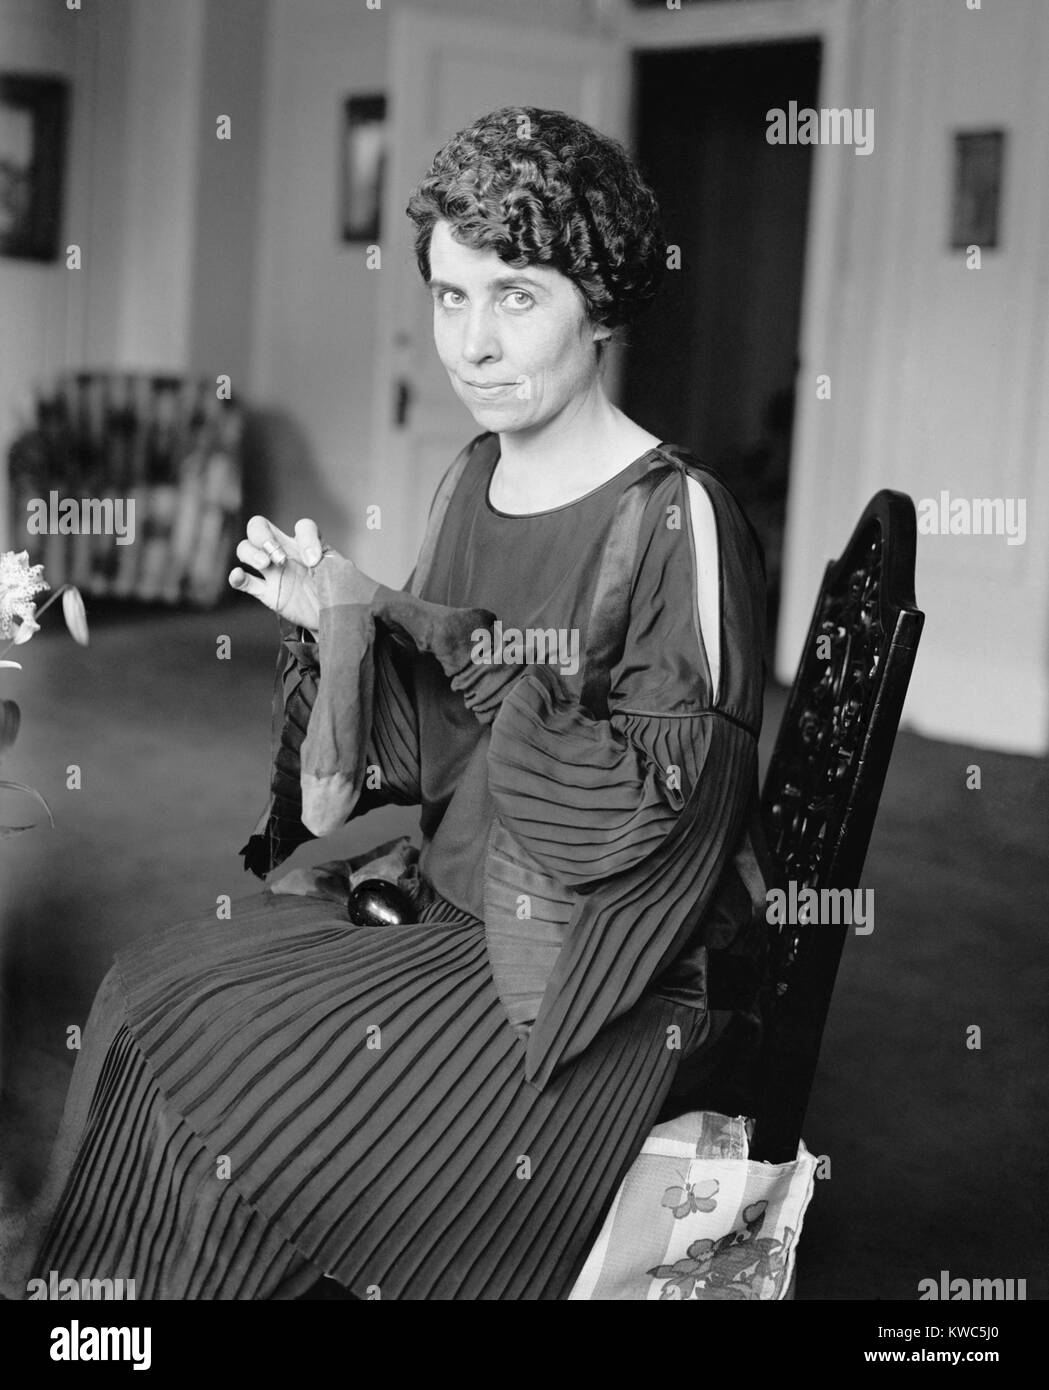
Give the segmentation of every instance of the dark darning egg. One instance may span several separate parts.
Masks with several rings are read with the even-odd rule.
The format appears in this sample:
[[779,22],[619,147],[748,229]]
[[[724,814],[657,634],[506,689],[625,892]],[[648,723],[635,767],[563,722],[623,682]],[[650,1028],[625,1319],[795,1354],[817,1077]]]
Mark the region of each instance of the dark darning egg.
[[385,880],[375,878],[364,880],[351,892],[348,903],[349,918],[355,925],[399,925],[412,922],[416,915],[411,902],[405,893],[393,884]]

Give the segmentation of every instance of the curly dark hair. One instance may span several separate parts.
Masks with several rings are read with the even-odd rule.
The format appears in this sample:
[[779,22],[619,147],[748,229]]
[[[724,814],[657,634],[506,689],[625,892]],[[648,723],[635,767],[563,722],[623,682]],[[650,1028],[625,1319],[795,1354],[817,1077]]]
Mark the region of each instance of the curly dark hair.
[[583,295],[591,321],[613,329],[631,323],[655,293],[664,263],[664,240],[657,200],[621,144],[563,112],[530,107],[504,107],[486,115],[451,138],[435,156],[430,171],[411,196],[406,211],[417,227],[415,252],[423,279],[430,279],[429,247],[435,222],[446,219],[457,241],[476,250],[492,250],[511,267],[548,264],[572,280]]

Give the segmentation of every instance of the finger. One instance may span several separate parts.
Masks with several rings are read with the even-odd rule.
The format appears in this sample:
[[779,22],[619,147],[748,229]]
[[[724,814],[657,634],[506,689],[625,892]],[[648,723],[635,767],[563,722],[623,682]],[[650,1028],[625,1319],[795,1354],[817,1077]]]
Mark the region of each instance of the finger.
[[316,521],[306,518],[297,521],[294,530],[294,538],[302,554],[303,560],[307,566],[312,567],[319,563],[322,555],[322,545]]
[[247,574],[244,570],[237,567],[232,570],[229,576],[229,584],[235,589],[264,601],[268,591],[265,581]]
[[271,563],[270,555],[264,550],[247,540],[243,540],[236,546],[236,556],[243,563],[260,570],[266,569]]
[[[249,521],[246,528],[248,540],[262,553],[266,556],[266,563],[282,567],[291,551],[297,559],[298,554],[293,541],[263,516],[255,515]],[[248,563],[256,564],[252,559]]]
[[248,540],[258,547],[262,547],[265,541],[277,539],[276,529],[266,517],[259,515],[253,515],[249,520],[245,529]]

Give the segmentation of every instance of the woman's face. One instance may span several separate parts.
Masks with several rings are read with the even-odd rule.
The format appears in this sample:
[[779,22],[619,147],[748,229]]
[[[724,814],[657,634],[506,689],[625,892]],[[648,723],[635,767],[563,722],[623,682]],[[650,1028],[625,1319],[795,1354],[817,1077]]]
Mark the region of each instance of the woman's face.
[[515,271],[493,252],[470,249],[453,238],[448,222],[438,221],[432,234],[430,248],[431,290],[434,302],[434,334],[437,351],[456,393],[482,428],[502,433],[541,428],[589,390],[597,375],[596,341],[608,336],[608,329],[589,323],[583,298],[571,280],[551,267],[531,266]]

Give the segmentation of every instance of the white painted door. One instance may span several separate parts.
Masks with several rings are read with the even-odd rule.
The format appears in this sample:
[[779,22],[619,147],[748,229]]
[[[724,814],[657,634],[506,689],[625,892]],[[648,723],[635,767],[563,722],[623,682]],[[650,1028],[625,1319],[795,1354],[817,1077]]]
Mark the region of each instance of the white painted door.
[[432,304],[415,264],[412,226],[404,211],[410,193],[443,141],[476,117],[503,105],[530,105],[564,110],[619,138],[624,138],[629,96],[625,44],[609,39],[582,36],[551,28],[400,10],[393,16],[389,114],[390,138],[382,217],[377,389],[374,403],[369,500],[381,506],[381,529],[366,534],[357,552],[365,569],[388,583],[403,583],[411,569],[422,538],[430,498],[441,476],[465,442],[478,432],[473,419],[454,395],[432,345]]

